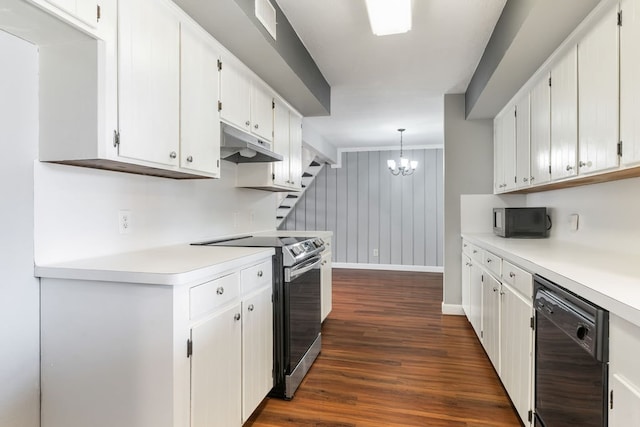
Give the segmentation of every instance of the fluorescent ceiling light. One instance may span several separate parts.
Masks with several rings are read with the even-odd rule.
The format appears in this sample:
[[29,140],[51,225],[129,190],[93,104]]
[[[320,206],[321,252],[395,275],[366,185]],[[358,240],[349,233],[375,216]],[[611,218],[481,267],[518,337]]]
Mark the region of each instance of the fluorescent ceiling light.
[[395,34],[408,32],[411,28],[412,23],[411,14],[411,0],[365,0],[372,31],[376,35],[380,36],[385,35]]

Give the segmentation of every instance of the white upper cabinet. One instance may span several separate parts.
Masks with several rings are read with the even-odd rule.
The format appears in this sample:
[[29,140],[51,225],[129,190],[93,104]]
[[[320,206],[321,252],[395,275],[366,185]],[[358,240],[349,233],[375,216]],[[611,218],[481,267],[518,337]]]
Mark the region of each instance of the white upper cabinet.
[[273,138],[273,95],[270,89],[263,83],[252,77],[250,71],[239,61],[224,55],[221,62],[220,105],[220,116],[222,120],[242,130],[252,133],[262,140],[271,142]]
[[251,129],[251,82],[248,72],[242,64],[228,56],[223,56],[220,68],[220,115],[221,119],[238,128],[249,132]]
[[525,188],[530,186],[530,180],[531,176],[530,169],[530,98],[528,94],[519,100],[516,105],[516,142],[515,146],[516,152],[516,189]]
[[274,123],[274,115],[273,111],[274,107],[274,100],[273,95],[269,89],[262,83],[254,81],[251,90],[251,131],[258,137],[263,140],[269,141],[273,141]]
[[494,192],[499,193],[515,189],[516,187],[516,130],[515,107],[507,107],[494,121]]
[[290,169],[289,165],[290,161],[290,112],[286,105],[280,100],[276,98],[274,112],[274,126],[273,151],[283,156],[283,161],[273,163],[274,171],[273,180],[274,184],[287,187],[290,186]]
[[180,164],[181,168],[202,172],[215,177],[220,177],[219,161],[220,157],[220,122],[217,104],[219,97],[218,60],[218,53],[215,49],[211,37],[197,26],[187,23],[181,23],[181,42],[180,129]]
[[578,166],[580,174],[590,173],[618,167],[618,40],[617,5],[602,16],[595,25],[578,44],[578,55],[579,145]]
[[637,76],[640,76],[640,0],[622,0],[620,4],[622,19],[619,36],[620,50],[620,139],[622,143],[622,150],[621,163],[625,166],[637,165],[640,161],[640,80]]
[[576,159],[578,144],[578,61],[577,48],[573,47],[551,70],[551,179],[555,180],[577,175]]
[[551,178],[550,164],[551,112],[549,75],[545,75],[545,77],[538,82],[531,91],[530,96],[530,168],[531,175],[530,180],[530,185],[537,185],[549,182]]
[[120,156],[171,166],[178,166],[179,162],[180,72],[180,22],[171,3],[164,0],[128,0],[119,2],[119,72],[118,76]]
[[52,4],[83,22],[93,28],[97,28],[98,18],[98,5],[96,0],[46,0],[47,2]]

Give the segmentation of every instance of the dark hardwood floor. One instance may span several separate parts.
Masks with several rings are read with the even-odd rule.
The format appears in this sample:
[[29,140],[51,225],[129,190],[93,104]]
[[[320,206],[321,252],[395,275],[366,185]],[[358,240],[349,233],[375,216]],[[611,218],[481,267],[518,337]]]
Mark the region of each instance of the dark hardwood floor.
[[441,426],[520,426],[519,421],[489,361],[466,319],[461,316],[441,316],[442,274],[335,269],[333,273],[333,310],[323,325],[323,347],[320,355],[291,401],[267,398],[244,427],[291,426],[341,427],[398,426],[434,427]]

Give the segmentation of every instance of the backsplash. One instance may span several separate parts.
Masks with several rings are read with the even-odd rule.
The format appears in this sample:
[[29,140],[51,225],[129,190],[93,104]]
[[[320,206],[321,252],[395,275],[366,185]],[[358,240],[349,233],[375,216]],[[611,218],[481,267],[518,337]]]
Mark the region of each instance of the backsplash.
[[[197,241],[215,237],[275,229],[275,196],[269,192],[234,187],[236,164],[222,161],[222,179],[177,180],[45,163],[34,161],[35,237],[35,260],[37,264],[52,263],[74,259],[142,249],[150,247]],[[120,234],[118,213],[125,209],[130,217],[131,231],[126,234]]]
[[[615,251],[631,252],[640,254],[640,227],[639,223],[640,213],[640,177],[623,180],[545,192],[534,193],[527,195],[527,206],[546,206],[550,209],[553,220],[553,225],[550,237]],[[571,230],[570,218],[572,214],[579,214],[578,231]]]

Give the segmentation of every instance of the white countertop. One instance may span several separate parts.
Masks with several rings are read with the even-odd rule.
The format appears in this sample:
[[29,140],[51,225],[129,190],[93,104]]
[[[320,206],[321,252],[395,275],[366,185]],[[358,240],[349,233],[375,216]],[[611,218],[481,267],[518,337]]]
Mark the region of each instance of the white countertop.
[[35,277],[49,278],[138,283],[164,285],[180,285],[207,280],[226,271],[272,256],[275,252],[273,248],[217,247],[182,244],[86,259],[82,259],[47,265],[35,265]]
[[564,287],[640,327],[640,263],[637,256],[618,251],[604,250],[568,242],[551,239],[524,239],[502,238],[490,233],[463,233],[463,238],[533,273],[538,274]]

